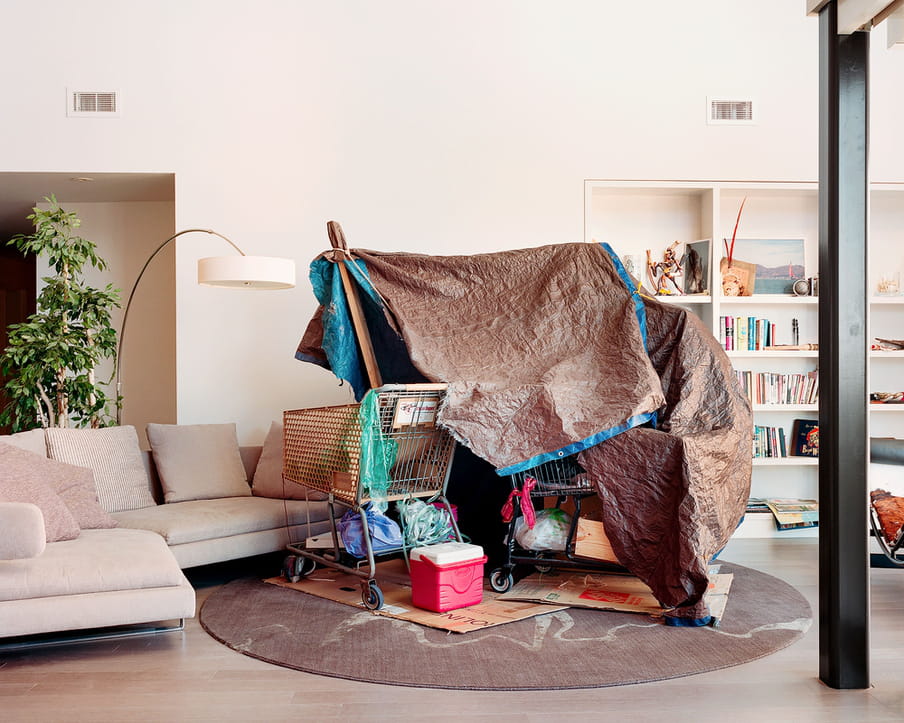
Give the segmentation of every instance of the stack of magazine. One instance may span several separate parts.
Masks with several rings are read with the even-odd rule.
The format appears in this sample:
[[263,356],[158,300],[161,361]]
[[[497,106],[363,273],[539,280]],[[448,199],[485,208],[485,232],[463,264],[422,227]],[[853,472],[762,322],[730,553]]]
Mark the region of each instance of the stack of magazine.
[[775,520],[776,529],[784,530],[818,527],[818,502],[814,500],[769,498],[765,499],[752,498],[748,501],[747,512],[771,512]]

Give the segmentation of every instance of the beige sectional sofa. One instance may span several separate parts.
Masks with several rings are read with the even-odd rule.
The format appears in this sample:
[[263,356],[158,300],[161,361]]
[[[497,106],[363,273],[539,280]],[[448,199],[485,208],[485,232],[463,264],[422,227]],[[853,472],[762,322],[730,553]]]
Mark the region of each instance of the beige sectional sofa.
[[195,615],[195,594],[182,569],[282,550],[287,543],[329,530],[327,503],[297,486],[286,489],[281,479],[281,430],[275,424],[262,447],[238,448],[234,425],[148,425],[154,451],[140,452],[134,428],[120,427],[95,430],[39,430],[0,439],[0,644],[16,644],[38,634],[178,620]]

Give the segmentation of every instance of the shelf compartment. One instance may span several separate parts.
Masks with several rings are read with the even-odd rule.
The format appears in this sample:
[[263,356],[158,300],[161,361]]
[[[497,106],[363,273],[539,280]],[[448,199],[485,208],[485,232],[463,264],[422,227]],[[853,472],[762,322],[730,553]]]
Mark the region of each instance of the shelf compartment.
[[814,305],[818,304],[818,297],[806,296],[800,296],[781,294],[765,294],[757,295],[755,294],[751,296],[720,296],[716,297],[719,303],[723,305],[784,305],[788,304],[795,305]]
[[790,456],[788,457],[757,457],[753,458],[753,466],[773,467],[780,466],[818,466],[818,458],[810,457]]
[[[800,351],[757,351],[737,350],[725,351],[729,357],[766,358],[805,358],[807,357],[816,358],[819,354],[818,350]],[[904,351],[900,354],[904,355]]]
[[756,413],[763,412],[781,412],[785,413],[792,412],[818,412],[819,409],[818,404],[752,404],[752,411]]

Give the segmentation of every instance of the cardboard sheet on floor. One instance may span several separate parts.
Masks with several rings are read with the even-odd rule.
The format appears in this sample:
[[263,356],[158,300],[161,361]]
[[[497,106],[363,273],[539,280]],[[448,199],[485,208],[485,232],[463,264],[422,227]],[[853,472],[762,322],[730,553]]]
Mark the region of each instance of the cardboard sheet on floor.
[[[465,633],[564,609],[567,605],[502,599],[498,593],[485,589],[482,602],[476,605],[444,612],[434,612],[414,607],[411,602],[410,580],[402,559],[378,563],[376,576],[384,597],[384,607],[373,613],[458,633]],[[363,609],[360,577],[330,568],[318,568],[309,576],[292,584],[281,577],[266,578],[265,582],[300,591],[354,607]]]
[[[657,602],[649,587],[636,577],[626,574],[608,574],[555,570],[545,573],[534,573],[518,582],[510,591],[499,597],[504,600],[519,600],[614,611],[646,614],[658,617],[667,611]],[[724,614],[733,575],[729,573],[720,573],[718,564],[709,568],[709,586],[704,598],[713,617],[720,620]]]

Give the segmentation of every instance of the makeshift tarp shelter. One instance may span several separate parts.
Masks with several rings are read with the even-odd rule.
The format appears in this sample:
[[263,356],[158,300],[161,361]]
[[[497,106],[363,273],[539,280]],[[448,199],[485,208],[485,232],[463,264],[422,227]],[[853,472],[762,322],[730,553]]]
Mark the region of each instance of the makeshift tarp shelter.
[[353,385],[358,396],[367,388],[337,269],[340,262],[359,285],[366,317],[384,316],[392,332],[374,342],[380,367],[388,381],[410,381],[393,375],[411,373],[450,385],[438,421],[462,443],[505,474],[574,453],[592,478],[603,501],[603,524],[620,561],[651,588],[659,601],[681,617],[704,620],[708,562],[725,544],[743,515],[750,487],[752,422],[749,408],[722,349],[696,315],[641,295],[608,245],[575,243],[468,256],[435,256],[355,250],[336,258],[328,253],[312,262],[311,279],[321,307],[309,324],[296,356],[325,366]]

